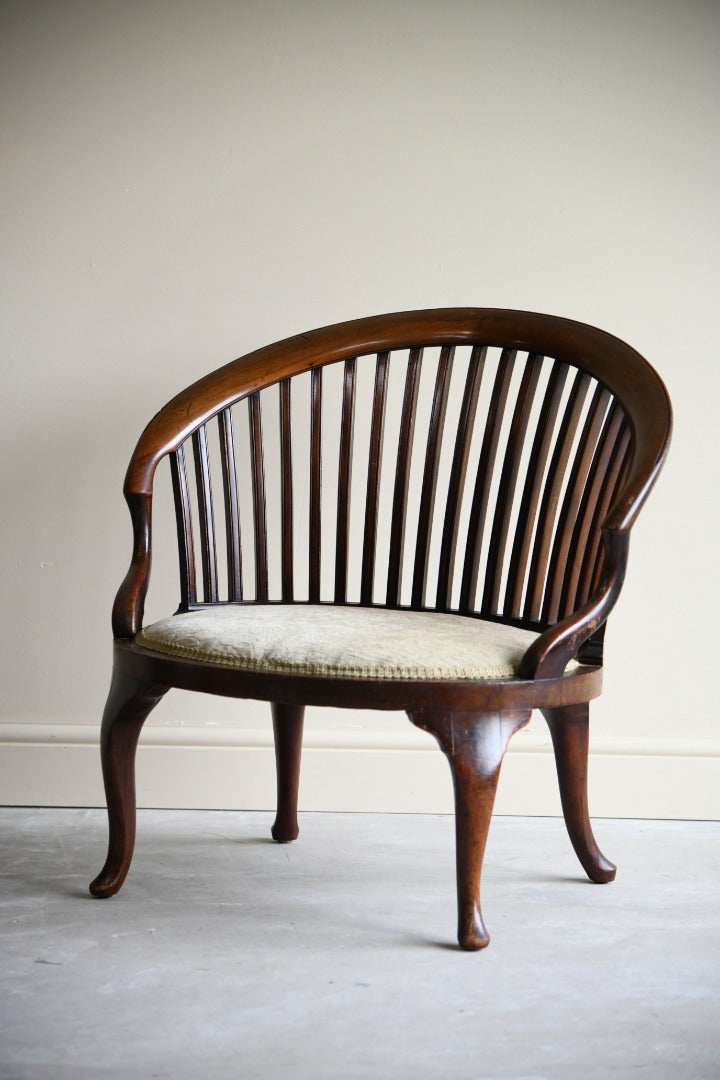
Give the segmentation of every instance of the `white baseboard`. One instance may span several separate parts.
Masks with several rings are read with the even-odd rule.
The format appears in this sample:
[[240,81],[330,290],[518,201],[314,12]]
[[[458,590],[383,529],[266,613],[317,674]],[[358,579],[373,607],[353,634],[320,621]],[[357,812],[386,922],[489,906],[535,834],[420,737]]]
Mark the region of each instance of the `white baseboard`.
[[[408,725],[407,731],[307,730],[304,743],[300,804],[304,810],[445,813],[452,811],[452,788],[448,765],[432,738]],[[271,731],[212,726],[154,726],[150,723],[144,728],[137,759],[138,805],[143,807],[272,810],[275,799],[274,760]],[[599,817],[720,819],[720,739],[597,736],[593,739],[589,775],[591,813]],[[100,775],[97,726],[85,724],[0,723],[0,803],[5,805],[104,806],[104,797]],[[560,808],[549,738],[527,730],[514,737],[504,763],[495,808],[499,814],[558,815]]]

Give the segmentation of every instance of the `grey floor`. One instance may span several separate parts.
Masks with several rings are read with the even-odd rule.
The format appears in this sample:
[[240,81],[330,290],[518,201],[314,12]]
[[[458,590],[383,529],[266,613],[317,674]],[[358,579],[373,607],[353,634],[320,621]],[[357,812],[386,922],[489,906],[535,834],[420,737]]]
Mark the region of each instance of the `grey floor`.
[[453,824],[449,817],[305,814],[300,841],[282,847],[267,841],[270,815],[256,813],[141,811],[135,860],[124,890],[109,902],[90,899],[85,887],[104,859],[105,819],[101,811],[0,809],[0,1076],[4,1078],[266,1078],[428,1077],[433,1078],[720,1078],[718,879],[720,823],[597,821],[597,838],[620,868],[615,884],[595,887],[584,880],[558,819],[495,818],[486,856],[483,908],[493,942],[483,953],[464,954],[454,946]]

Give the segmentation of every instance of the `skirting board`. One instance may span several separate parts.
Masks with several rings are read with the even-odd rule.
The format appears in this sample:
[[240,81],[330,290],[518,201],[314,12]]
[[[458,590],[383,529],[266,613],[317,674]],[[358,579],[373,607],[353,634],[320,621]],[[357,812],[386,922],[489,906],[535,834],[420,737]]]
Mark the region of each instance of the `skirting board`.
[[[407,731],[307,730],[304,742],[300,805],[304,810],[337,811],[451,813],[452,787],[448,766],[432,738],[408,725]],[[212,726],[148,726],[144,729],[137,757],[138,806],[164,808],[272,810],[275,792],[274,759],[271,731]],[[597,737],[593,740],[589,771],[591,814],[601,817],[720,819],[720,739]],[[96,727],[85,724],[0,723],[0,803],[7,805],[104,806]],[[549,738],[527,731],[516,735],[503,765],[495,807],[496,813],[514,815],[556,815],[561,813]]]

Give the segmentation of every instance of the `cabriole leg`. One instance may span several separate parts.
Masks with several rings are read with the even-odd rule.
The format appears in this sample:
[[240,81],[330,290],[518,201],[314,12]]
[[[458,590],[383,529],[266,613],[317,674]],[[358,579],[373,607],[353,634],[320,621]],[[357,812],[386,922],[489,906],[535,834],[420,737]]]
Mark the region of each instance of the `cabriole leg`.
[[448,759],[453,777],[455,796],[456,852],[458,907],[458,940],[460,947],[466,950],[478,950],[487,946],[490,939],[482,918],[480,903],[480,883],[483,860],[501,763],[510,738],[514,732],[529,721],[530,711],[502,711],[478,714],[437,712],[420,710],[409,715],[413,723],[434,735]]
[[589,703],[573,705],[542,710],[551,732],[556,762],[563,813],[568,833],[575,851],[589,878],[595,883],[605,883],[614,879],[617,867],[603,855],[595,841],[589,817],[587,787],[589,731]]
[[114,668],[111,686],[103,717],[101,733],[101,758],[109,822],[109,844],[106,862],[100,873],[90,885],[90,891],[94,896],[104,898],[115,894],[123,884],[131,863],[134,848],[136,820],[135,777],[135,753],[141,729],[147,716],[166,692],[168,688],[145,683]]
[[299,834],[297,812],[304,714],[304,707],[273,703],[272,709],[277,781],[277,809],[275,821],[271,831],[273,839],[281,843],[289,842],[295,840]]

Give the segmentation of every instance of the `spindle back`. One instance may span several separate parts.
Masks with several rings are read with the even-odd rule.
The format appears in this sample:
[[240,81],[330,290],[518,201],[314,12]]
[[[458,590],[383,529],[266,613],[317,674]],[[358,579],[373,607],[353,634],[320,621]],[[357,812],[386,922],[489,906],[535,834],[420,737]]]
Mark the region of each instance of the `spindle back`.
[[629,528],[659,469],[669,440],[670,412],[664,387],[645,360],[617,339],[579,323],[530,313],[472,309],[450,309],[377,317],[330,327],[258,350],[199,381],[164,407],[143,433],[128,471],[126,491],[136,526],[136,555],[117,614],[120,630],[138,630],[149,569],[149,509],[153,475],[160,459],[169,456],[177,515],[182,611],[219,603],[279,601],[371,605],[462,613],[542,629],[584,606],[599,584],[603,562],[603,531]]

